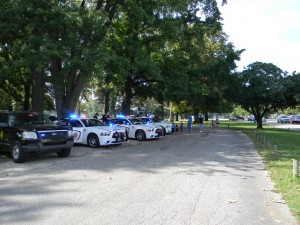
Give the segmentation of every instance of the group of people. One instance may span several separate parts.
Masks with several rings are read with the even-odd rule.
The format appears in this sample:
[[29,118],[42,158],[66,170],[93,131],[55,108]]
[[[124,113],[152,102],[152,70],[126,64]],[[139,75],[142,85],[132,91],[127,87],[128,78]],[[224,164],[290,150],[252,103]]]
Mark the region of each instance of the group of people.
[[[204,126],[204,118],[201,114],[198,119],[199,126],[200,130],[200,132],[203,132]],[[188,121],[187,127],[190,134],[192,132],[193,116],[189,116]],[[216,116],[215,120],[213,117],[212,122],[212,127],[218,127],[219,123],[219,116]]]
[[[106,113],[102,115],[101,119],[104,124],[106,124],[109,119],[110,119],[109,112],[104,112]],[[98,113],[94,113],[96,114],[92,117],[96,119],[100,119],[99,116],[99,114]]]
[[[193,117],[194,116],[189,116],[188,120],[188,124],[187,125],[189,133],[193,132],[192,131]],[[201,132],[203,132],[204,124],[203,126],[204,119],[202,115],[200,116],[199,116],[198,120],[200,131]]]

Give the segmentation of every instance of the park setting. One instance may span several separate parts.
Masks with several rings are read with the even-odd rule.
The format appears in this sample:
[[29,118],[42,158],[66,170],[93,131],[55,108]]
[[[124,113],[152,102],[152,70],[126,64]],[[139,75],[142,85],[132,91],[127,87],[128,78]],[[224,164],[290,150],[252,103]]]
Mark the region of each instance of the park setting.
[[[0,220],[8,225],[23,224],[95,224],[103,215],[103,224],[294,224],[300,223],[300,184],[299,171],[300,149],[300,69],[298,61],[300,49],[299,36],[300,4],[294,0],[281,1],[185,0],[9,0],[0,2]],[[32,207],[37,213],[32,213],[26,198],[33,202]],[[64,220],[60,209],[69,213]],[[96,188],[89,193],[88,186]],[[56,183],[57,190],[50,185]],[[140,209],[148,209],[149,214]],[[21,212],[16,217],[14,211]],[[46,216],[57,214],[52,218]]]

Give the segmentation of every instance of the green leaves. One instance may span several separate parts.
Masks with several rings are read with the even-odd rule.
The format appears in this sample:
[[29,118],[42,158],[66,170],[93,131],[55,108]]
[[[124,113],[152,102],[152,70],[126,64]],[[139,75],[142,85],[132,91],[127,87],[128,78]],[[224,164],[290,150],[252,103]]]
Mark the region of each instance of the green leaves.
[[[289,76],[279,68],[270,63],[255,62],[247,66],[247,68],[242,72],[235,75],[235,82],[237,82],[231,91],[233,98],[231,98],[234,102],[240,105],[251,114],[255,116],[258,122],[261,122],[261,118],[268,113],[274,112],[289,107],[295,106],[297,93],[294,85],[298,83],[299,86],[299,81],[296,81],[300,76]],[[258,123],[260,129],[263,125]]]

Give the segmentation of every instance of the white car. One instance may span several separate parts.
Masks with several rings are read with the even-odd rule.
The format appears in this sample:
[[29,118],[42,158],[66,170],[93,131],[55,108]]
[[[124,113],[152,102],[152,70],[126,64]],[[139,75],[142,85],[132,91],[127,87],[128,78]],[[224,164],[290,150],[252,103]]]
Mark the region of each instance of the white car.
[[141,120],[134,118],[113,118],[115,119],[110,119],[108,123],[108,126],[117,127],[123,127],[128,129],[128,138],[136,139],[137,140],[142,141],[148,139],[153,139],[157,138],[162,135],[163,130],[159,127],[156,127],[152,125],[148,125],[143,123]]
[[163,130],[163,135],[172,133],[172,125],[173,127],[172,123],[161,121],[154,121],[153,118],[147,117],[136,117],[141,120],[146,124],[151,124],[155,126],[161,126]]
[[121,144],[125,141],[127,137],[125,129],[121,128],[113,128],[105,126],[102,122],[96,119],[92,118],[71,118],[67,120],[72,127],[73,127],[74,143],[83,144],[87,145],[94,148],[101,146],[116,145]]

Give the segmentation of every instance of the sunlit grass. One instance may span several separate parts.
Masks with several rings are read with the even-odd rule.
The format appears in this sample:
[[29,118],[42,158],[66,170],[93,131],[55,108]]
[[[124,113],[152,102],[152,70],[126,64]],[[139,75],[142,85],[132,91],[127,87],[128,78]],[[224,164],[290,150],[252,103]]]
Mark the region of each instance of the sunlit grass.
[[[281,194],[291,210],[300,222],[300,177],[293,178],[293,166],[292,159],[300,160],[300,132],[292,131],[285,129],[280,129],[269,126],[263,126],[263,129],[256,129],[256,124],[247,122],[233,122],[225,121],[219,125],[224,128],[239,130],[250,137],[256,145],[258,151],[266,163],[271,178],[275,183],[275,191]],[[257,139],[257,133],[264,135],[266,139],[270,141],[270,147],[265,147],[265,144]],[[275,145],[277,146],[277,151],[273,150]]]

